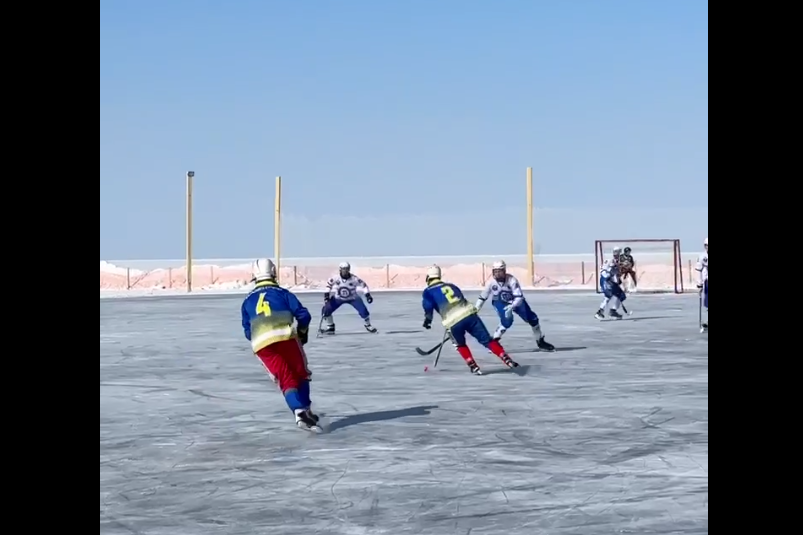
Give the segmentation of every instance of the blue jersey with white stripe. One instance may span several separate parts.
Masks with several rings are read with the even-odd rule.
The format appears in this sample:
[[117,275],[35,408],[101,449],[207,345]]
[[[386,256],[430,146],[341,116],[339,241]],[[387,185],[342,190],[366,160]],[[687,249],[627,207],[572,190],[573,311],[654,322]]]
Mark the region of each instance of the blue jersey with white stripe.
[[422,293],[422,304],[426,318],[431,321],[436,310],[441,315],[443,326],[448,329],[469,316],[477,313],[477,309],[466,299],[460,288],[453,284],[444,282],[438,279],[430,280],[427,288]]
[[245,336],[251,343],[254,353],[274,343],[292,339],[296,336],[292,325],[296,322],[298,330],[303,332],[308,329],[311,322],[311,315],[292,292],[280,287],[275,281],[266,281],[257,283],[256,287],[247,295],[241,306],[242,324]]

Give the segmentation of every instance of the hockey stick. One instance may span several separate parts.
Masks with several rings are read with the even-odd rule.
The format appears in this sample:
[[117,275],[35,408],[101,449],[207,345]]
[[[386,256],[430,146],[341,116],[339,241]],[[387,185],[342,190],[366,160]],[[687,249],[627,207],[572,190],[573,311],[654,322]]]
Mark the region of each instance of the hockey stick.
[[705,332],[703,325],[703,289],[701,289],[699,293],[698,308],[698,328],[701,333]]
[[448,329],[444,335],[442,342],[428,350],[424,350],[417,346],[415,349],[418,354],[422,356],[428,356],[432,354],[441,349],[448,339]]
[[440,346],[438,350],[435,358],[433,362],[433,369],[436,368],[439,361],[439,358],[441,354],[443,346],[445,345],[446,341],[450,339],[451,337],[449,330],[447,329],[444,334],[444,339]]
[[323,312],[316,332],[316,339],[321,337],[323,333],[322,332],[322,328],[324,321],[324,319]]

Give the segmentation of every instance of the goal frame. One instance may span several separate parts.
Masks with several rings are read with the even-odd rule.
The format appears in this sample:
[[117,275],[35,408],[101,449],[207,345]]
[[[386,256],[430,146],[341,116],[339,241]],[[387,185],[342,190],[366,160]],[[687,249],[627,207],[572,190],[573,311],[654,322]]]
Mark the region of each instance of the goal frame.
[[638,293],[670,293],[681,294],[685,293],[683,274],[681,242],[679,239],[632,239],[613,240],[609,239],[595,241],[595,281],[596,293],[602,293],[599,280],[603,260],[604,262],[604,249],[606,245],[615,245],[624,247],[629,244],[638,243],[650,243],[654,244],[661,243],[671,244],[673,258],[674,276],[674,290],[653,290],[641,291]]

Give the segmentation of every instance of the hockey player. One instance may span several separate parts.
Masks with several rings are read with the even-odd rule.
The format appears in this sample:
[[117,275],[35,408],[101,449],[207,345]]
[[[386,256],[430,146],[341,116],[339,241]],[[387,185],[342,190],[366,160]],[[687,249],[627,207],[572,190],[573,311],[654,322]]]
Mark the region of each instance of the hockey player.
[[[241,307],[242,325],[245,337],[251,343],[251,347],[283,394],[288,406],[295,416],[297,427],[319,433],[318,418],[311,410],[310,388],[309,384],[310,374],[302,346],[307,343],[311,315],[294,294],[278,285],[276,278],[276,267],[271,260],[265,258],[254,261],[252,268],[255,287],[245,298]],[[293,328],[294,320],[298,325]]]
[[492,304],[498,314],[500,323],[493,335],[494,340],[500,340],[504,334],[512,325],[514,312],[522,318],[531,328],[536,338],[538,348],[544,351],[555,351],[555,347],[546,341],[540,325],[539,317],[531,308],[525,299],[520,283],[515,276],[507,273],[505,261],[495,261],[492,267],[492,276],[475,304],[477,311],[481,310],[487,299],[492,297]]
[[617,264],[619,264],[621,259],[622,253],[622,248],[617,246],[612,250],[612,254],[613,262]]
[[324,334],[335,335],[335,324],[333,318],[333,313],[345,304],[351,305],[363,320],[365,329],[369,332],[376,333],[377,329],[372,326],[369,311],[360,295],[361,291],[365,296],[365,300],[369,304],[374,303],[370,290],[364,281],[350,272],[351,267],[348,262],[344,262],[339,265],[339,273],[328,280],[326,293],[324,297],[324,305],[322,311],[323,321],[326,326],[319,331]]
[[610,316],[615,319],[622,319],[622,315],[618,311],[619,306],[625,301],[627,297],[621,286],[619,267],[618,263],[613,261],[606,262],[601,271],[599,280],[600,288],[604,296],[603,301],[594,318],[601,320],[605,318],[605,312],[608,308],[609,304],[613,304],[610,311]]
[[632,254],[632,249],[629,247],[625,247],[619,259],[620,271],[623,285],[628,277],[630,277],[632,281],[632,291],[637,291],[637,278],[634,258]]
[[[697,285],[698,290],[702,293],[703,301],[703,305],[707,312],[709,307],[709,260],[708,256],[709,248],[709,241],[706,237],[704,244],[705,252],[700,255],[697,262],[696,269],[699,273],[699,281]],[[701,324],[701,329],[708,330],[708,322]]]
[[442,273],[440,267],[434,265],[428,269],[426,277],[427,288],[423,291],[422,301],[425,317],[423,325],[424,329],[430,329],[432,324],[434,312],[438,312],[442,319],[442,324],[447,330],[457,351],[469,367],[471,372],[476,375],[482,375],[481,369],[477,364],[467,344],[466,335],[470,335],[500,359],[508,368],[514,368],[520,366],[508,356],[498,340],[492,339],[485,325],[477,313],[477,309],[468,302],[460,288],[453,284],[442,281]]

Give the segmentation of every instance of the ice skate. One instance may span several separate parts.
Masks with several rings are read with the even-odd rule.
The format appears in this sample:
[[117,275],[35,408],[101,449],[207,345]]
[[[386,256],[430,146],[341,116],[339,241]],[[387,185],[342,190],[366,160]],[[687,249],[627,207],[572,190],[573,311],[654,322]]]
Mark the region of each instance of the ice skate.
[[318,415],[314,414],[311,408],[307,410],[307,414],[309,418],[317,424],[320,422],[320,418]]
[[700,331],[701,333],[705,333],[708,332],[709,328],[709,326],[707,322],[701,324]]
[[620,320],[623,319],[623,315],[621,314],[616,310],[611,310],[609,314],[612,319]]
[[377,329],[371,325],[370,321],[366,320],[364,324],[365,329],[370,333],[377,333]]
[[480,368],[477,363],[473,360],[467,362],[467,364],[472,374],[477,375],[483,375],[483,374]]
[[327,325],[322,328],[319,330],[319,334],[326,335],[333,335],[336,333],[336,329],[334,324],[330,324],[332,325]]
[[315,433],[319,433],[323,431],[318,425],[319,418],[311,413],[309,410],[295,410],[296,425],[303,430]]
[[605,314],[603,309],[599,309],[596,313],[594,317],[599,320],[601,320],[605,319]]
[[501,357],[500,358],[505,365],[509,368],[515,368],[519,367],[519,364],[511,359],[508,355],[505,355]]
[[542,351],[549,352],[555,352],[556,350],[555,346],[545,340],[545,337],[541,337],[537,342],[537,344],[538,348]]

